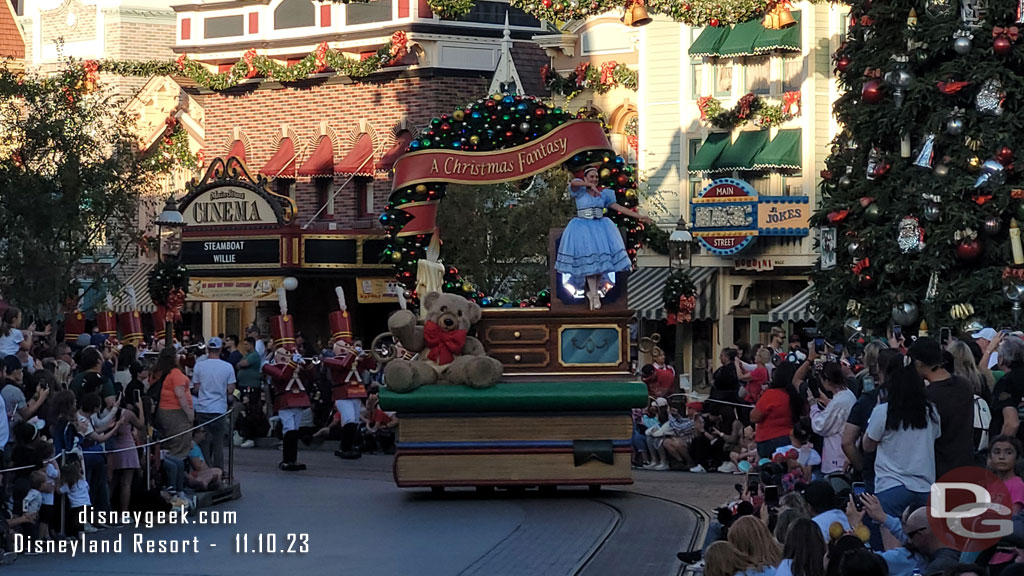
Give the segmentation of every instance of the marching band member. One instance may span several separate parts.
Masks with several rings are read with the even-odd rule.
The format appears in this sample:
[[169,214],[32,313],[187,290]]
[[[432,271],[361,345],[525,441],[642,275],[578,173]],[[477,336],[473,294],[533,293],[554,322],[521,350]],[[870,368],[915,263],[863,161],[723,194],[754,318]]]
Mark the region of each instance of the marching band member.
[[282,315],[271,318],[271,331],[275,350],[273,363],[263,365],[262,372],[270,377],[274,393],[274,406],[282,423],[282,430],[284,438],[282,461],[279,466],[283,471],[294,471],[305,470],[306,466],[297,462],[300,419],[303,411],[311,406],[309,394],[302,380],[299,366],[305,362],[299,353],[295,353],[294,324],[291,316],[287,314],[287,305],[283,288],[278,293]]
[[329,321],[334,357],[322,360],[328,369],[332,388],[332,398],[342,423],[342,437],[340,447],[334,454],[342,459],[357,459],[362,456],[357,446],[358,432],[363,399],[367,397],[367,391],[359,372],[366,366],[367,355],[360,349],[353,347],[350,320],[343,290],[339,285],[336,289],[340,309],[329,314]]

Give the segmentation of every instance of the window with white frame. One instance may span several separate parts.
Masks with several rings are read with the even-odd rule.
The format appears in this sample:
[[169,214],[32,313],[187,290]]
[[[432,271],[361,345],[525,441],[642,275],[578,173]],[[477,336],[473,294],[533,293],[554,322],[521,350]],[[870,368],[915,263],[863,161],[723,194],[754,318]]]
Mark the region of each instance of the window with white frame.
[[746,58],[743,68],[745,76],[745,91],[757,94],[768,94],[770,91],[770,58],[766,55]]
[[[690,198],[696,198],[703,186],[703,176],[699,173],[689,173],[688,177],[689,181],[689,188]],[[702,144],[702,139],[698,138],[690,138],[688,141],[688,163],[693,161]]]
[[770,176],[767,172],[759,171],[746,172],[744,179],[757,191],[759,195],[771,195]]
[[310,0],[284,0],[274,9],[274,29],[278,30],[314,26],[315,24],[315,8],[313,4]]
[[609,24],[607,25],[599,25],[585,31],[581,35],[581,52],[583,56],[598,54],[628,53],[634,51],[634,43],[637,38],[637,30],[624,29],[620,24]]
[[374,201],[372,179],[355,178],[354,184],[356,195],[358,217],[365,218],[374,216]]
[[794,170],[782,174],[783,194],[787,196],[803,196],[802,172]]
[[783,68],[783,92],[798,91],[801,89],[803,78],[803,57],[799,54],[785,56],[782,60]]
[[690,72],[692,92],[690,96],[694,99],[697,99],[705,95],[704,92],[704,83],[703,79],[704,63],[703,59],[699,58],[693,58],[690,63]]
[[369,0],[365,2],[351,2],[346,4],[346,25],[354,25],[390,21],[392,18],[392,0]]
[[727,97],[731,95],[732,91],[733,67],[731,61],[726,60],[717,63],[714,67],[714,95],[717,97]]

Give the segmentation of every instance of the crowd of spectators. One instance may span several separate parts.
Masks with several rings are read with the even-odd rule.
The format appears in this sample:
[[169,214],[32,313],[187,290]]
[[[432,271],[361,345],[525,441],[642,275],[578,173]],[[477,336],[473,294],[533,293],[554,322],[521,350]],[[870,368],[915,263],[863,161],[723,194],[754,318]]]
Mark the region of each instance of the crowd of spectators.
[[[735,500],[722,507],[701,551],[679,553],[682,561],[702,567],[707,576],[765,575],[962,575],[997,576],[1024,573],[1024,483],[1021,479],[1021,417],[1024,399],[1024,334],[987,328],[959,339],[920,337],[909,342],[897,335],[863,344],[853,353],[811,337],[805,349],[798,339],[773,332],[771,343],[745,354],[735,347],[722,351],[709,395],[702,401],[680,402],[677,397],[653,397],[650,406],[634,415],[634,465],[655,470],[681,469],[742,475]],[[994,501],[1012,510],[1015,532],[980,552],[960,550],[949,534],[933,531],[926,507],[932,485],[950,471],[965,467],[985,468],[1006,487],[993,493]]]

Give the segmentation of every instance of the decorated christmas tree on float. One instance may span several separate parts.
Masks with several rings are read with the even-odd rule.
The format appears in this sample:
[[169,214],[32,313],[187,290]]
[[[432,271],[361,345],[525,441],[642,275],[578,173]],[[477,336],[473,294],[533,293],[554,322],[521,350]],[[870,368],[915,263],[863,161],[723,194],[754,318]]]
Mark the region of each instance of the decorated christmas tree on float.
[[1018,37],[1020,2],[1007,0],[923,0],[855,0],[851,7],[849,34],[833,58],[843,94],[834,106],[842,130],[835,140],[822,177],[822,201],[814,223],[821,228],[822,263],[813,276],[816,293],[813,303],[824,330],[835,336],[852,329],[865,329],[881,336],[891,324],[903,325],[904,334],[947,327],[963,332],[986,326],[1002,327],[1013,323],[1010,299],[1019,297],[1024,286],[1019,224],[1024,222],[1024,178],[1014,164],[1024,145],[1021,124],[1024,120],[1024,41]]

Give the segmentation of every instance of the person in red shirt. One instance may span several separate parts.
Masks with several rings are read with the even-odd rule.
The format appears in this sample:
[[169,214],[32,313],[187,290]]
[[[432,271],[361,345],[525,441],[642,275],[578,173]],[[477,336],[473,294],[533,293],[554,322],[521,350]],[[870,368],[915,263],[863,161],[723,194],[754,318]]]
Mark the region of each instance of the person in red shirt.
[[755,368],[751,371],[745,370],[743,364],[737,358],[737,371],[740,381],[744,383],[746,395],[741,399],[752,404],[756,404],[760,397],[769,380],[769,374],[767,366],[771,361],[771,352],[766,348],[759,348],[755,357]]
[[655,346],[652,354],[653,364],[645,365],[641,370],[641,379],[647,386],[649,396],[656,398],[668,397],[672,393],[676,378],[675,371],[673,367],[667,364],[664,351],[659,347]]
[[774,369],[772,381],[768,389],[763,392],[750,415],[751,421],[756,424],[755,433],[759,458],[771,458],[775,450],[789,444],[793,426],[804,413],[804,403],[794,386],[793,381],[797,368],[793,363],[785,362]]

